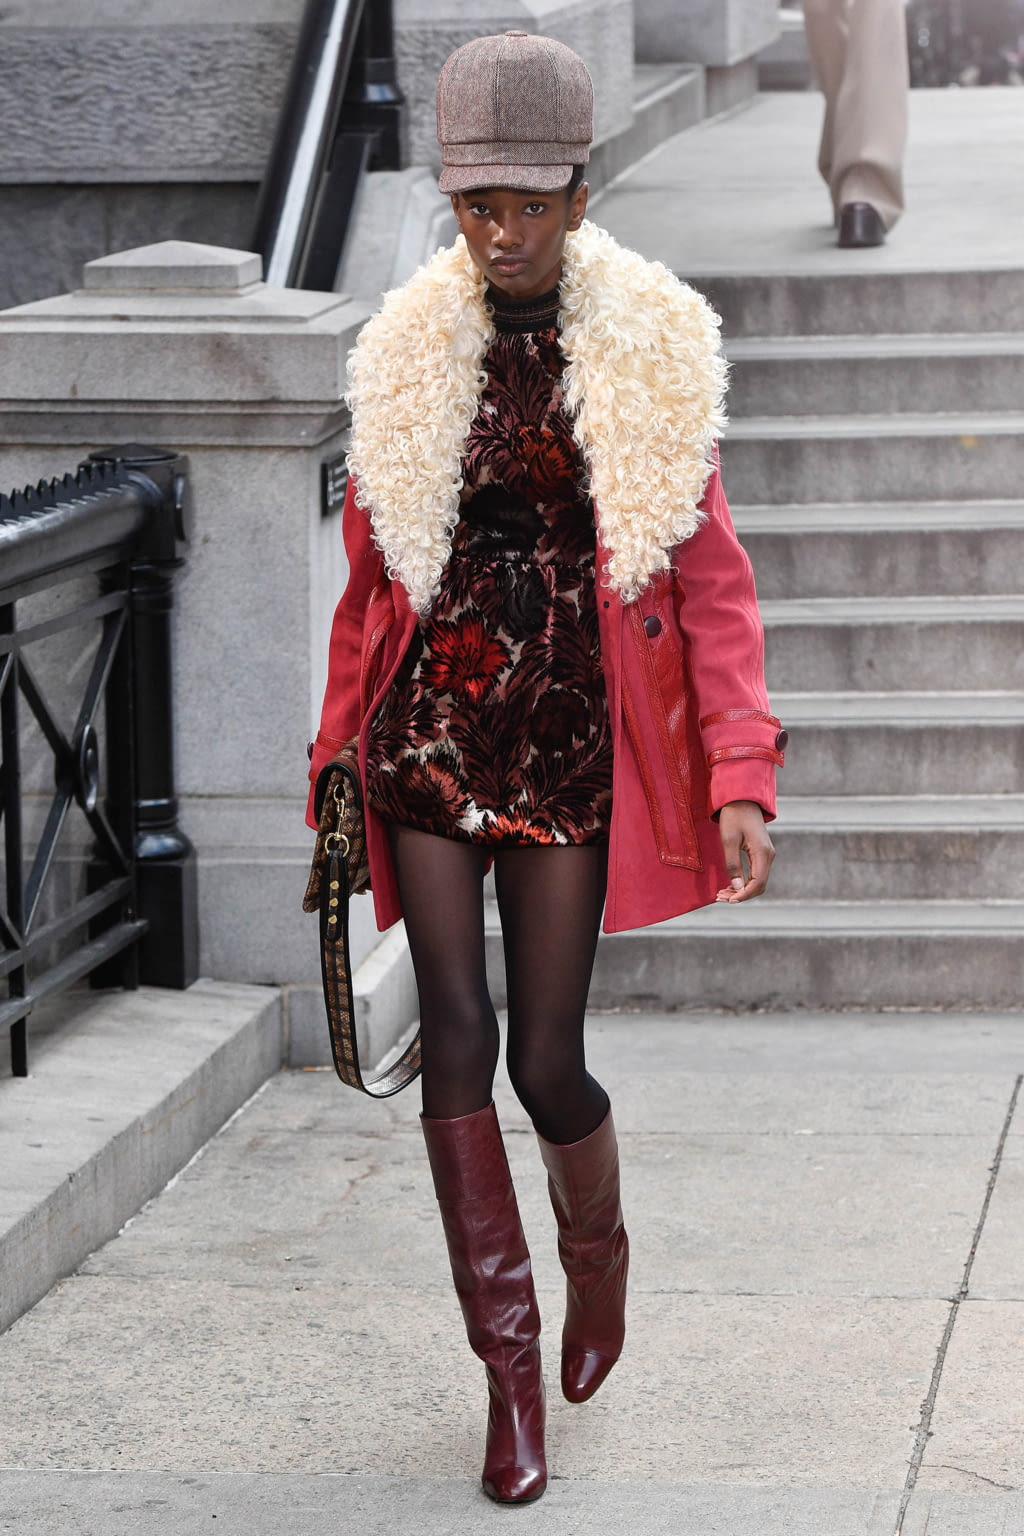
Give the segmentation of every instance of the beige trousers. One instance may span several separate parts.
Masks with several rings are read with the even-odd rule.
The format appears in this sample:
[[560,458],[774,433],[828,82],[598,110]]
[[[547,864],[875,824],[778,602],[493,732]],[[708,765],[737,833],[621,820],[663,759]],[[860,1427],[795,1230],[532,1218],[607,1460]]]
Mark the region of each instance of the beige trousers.
[[868,202],[876,208],[888,229],[904,210],[902,164],[907,132],[909,72],[904,0],[803,0],[806,36],[815,77],[826,98],[818,167],[829,187],[836,215],[846,202]]

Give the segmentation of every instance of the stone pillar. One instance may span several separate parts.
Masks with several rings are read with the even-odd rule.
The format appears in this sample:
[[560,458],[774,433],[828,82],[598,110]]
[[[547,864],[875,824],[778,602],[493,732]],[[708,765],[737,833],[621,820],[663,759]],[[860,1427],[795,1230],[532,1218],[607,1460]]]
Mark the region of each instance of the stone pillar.
[[[196,521],[174,613],[176,772],[182,825],[199,854],[201,972],[223,980],[317,986],[316,920],[299,911],[312,839],[304,824],[308,740],[320,709],[330,618],[345,577],[339,512],[322,513],[322,468],[341,454],[348,417],[342,399],[346,355],[366,312],[344,296],[270,288],[260,281],[260,260],[255,254],[181,242],[165,242],[88,262],[81,290],[0,313],[0,427],[5,479],[12,486],[71,469],[90,451],[118,441],[159,444],[190,455]],[[353,951],[356,965],[378,940],[368,901],[354,903]]]

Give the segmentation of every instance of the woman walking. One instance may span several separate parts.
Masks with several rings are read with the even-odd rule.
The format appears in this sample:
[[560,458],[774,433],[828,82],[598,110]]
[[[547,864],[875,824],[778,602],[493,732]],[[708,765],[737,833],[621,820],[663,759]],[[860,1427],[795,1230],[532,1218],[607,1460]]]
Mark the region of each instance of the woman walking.
[[586,1068],[583,1019],[602,911],[608,932],[652,923],[716,900],[743,901],[763,891],[773,853],[764,822],[774,814],[774,771],[784,743],[764,692],[761,633],[749,565],[733,533],[715,462],[724,379],[715,318],[700,296],[585,221],[593,87],[581,59],[555,40],[514,31],[465,44],[446,62],[437,87],[442,191],[450,194],[461,236],[391,295],[362,332],[351,358],[352,478],[342,520],[350,574],[332,629],[327,690],[310,776],[358,733],[373,899],[380,929],[404,917],[421,1002],[423,1133],[470,1345],[486,1365],[490,1404],[482,1486],[498,1502],[534,1500],[546,1487],[540,1324],[529,1258],[491,1095],[500,1037],[484,974],[483,878],[493,863],[507,978],[509,1076],[538,1133],[568,1286],[560,1371],[563,1395],[580,1404],[596,1392],[622,1352],[628,1249],[620,1206],[617,1143],[607,1093]]

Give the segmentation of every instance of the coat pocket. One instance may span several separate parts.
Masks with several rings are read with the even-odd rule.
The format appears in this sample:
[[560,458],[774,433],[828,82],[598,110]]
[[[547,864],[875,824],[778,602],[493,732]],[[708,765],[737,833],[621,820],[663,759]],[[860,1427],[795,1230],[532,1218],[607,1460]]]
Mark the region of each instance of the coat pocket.
[[633,746],[662,863],[698,871],[703,865],[692,812],[693,778],[687,731],[687,693],[684,660],[668,626],[651,605],[637,602],[627,608],[622,673],[622,703],[626,726]]

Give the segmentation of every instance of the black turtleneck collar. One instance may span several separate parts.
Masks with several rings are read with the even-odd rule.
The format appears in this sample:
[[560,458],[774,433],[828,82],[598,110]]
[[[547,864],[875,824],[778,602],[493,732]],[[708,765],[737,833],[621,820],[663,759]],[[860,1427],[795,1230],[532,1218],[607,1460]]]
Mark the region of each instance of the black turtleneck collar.
[[486,302],[493,314],[496,329],[500,332],[527,333],[556,326],[559,312],[560,290],[557,285],[544,294],[526,299],[514,299],[489,283],[486,290]]

